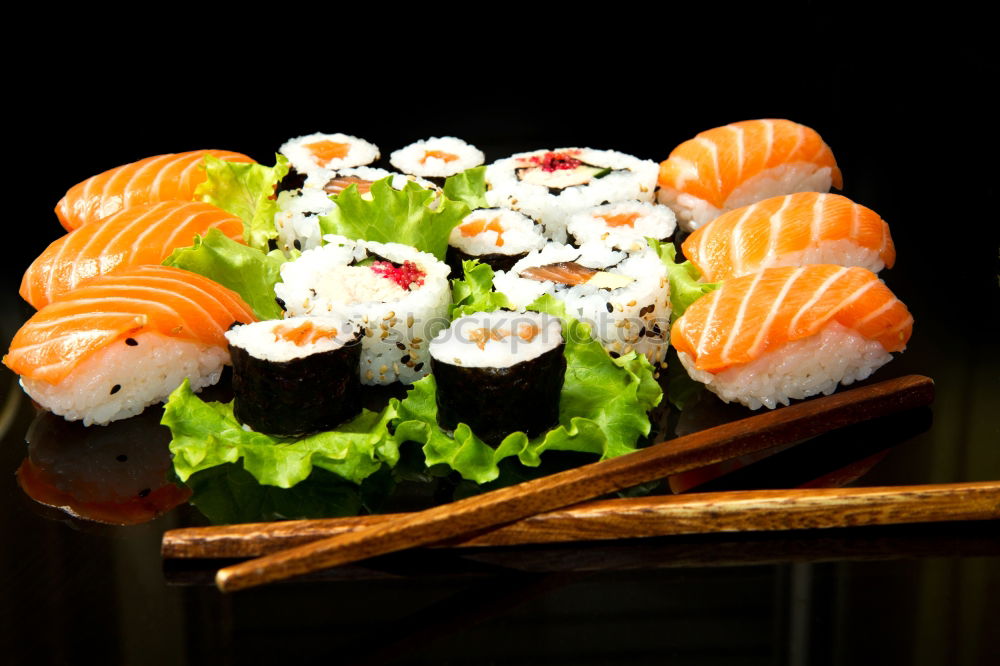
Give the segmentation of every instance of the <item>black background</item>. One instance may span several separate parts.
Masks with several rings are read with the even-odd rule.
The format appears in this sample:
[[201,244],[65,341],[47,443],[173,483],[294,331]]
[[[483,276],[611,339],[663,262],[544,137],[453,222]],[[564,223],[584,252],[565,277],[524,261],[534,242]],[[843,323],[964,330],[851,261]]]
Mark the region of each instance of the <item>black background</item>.
[[[996,410],[979,409],[976,423],[965,423],[958,398],[973,390],[971,376],[996,395],[998,286],[993,107],[986,101],[998,77],[989,44],[939,30],[903,39],[901,24],[876,38],[866,30],[867,15],[854,13],[837,25],[810,17],[797,26],[772,25],[723,36],[704,17],[694,22],[662,14],[605,20],[612,7],[589,19],[586,33],[563,27],[525,28],[528,9],[510,10],[499,20],[469,13],[461,30],[446,30],[430,8],[402,18],[392,8],[372,5],[358,15],[311,17],[290,29],[273,7],[248,16],[258,30],[204,25],[191,17],[174,31],[73,24],[62,16],[63,36],[35,23],[27,29],[31,50],[7,53],[8,131],[6,206],[9,239],[3,258],[6,306],[29,262],[63,231],[51,209],[70,186],[105,169],[156,154],[204,148],[235,149],[268,164],[284,139],[317,131],[354,133],[379,145],[384,156],[409,142],[435,135],[455,135],[477,144],[491,160],[522,150],[575,146],[614,149],[661,162],[674,146],[700,131],[736,120],[780,116],[814,127],[830,145],[845,176],[844,194],[881,214],[890,224],[898,252],[898,268],[881,275],[914,313],[916,324],[910,349],[890,365],[889,373],[922,372],[937,379],[936,434],[981,453],[1000,439]],[[445,586],[407,575],[382,585],[288,586],[227,598],[209,587],[165,588],[152,528],[110,587],[104,581],[114,565],[111,549],[127,541],[117,535],[36,522],[12,539],[0,592],[11,583],[5,625],[18,630],[0,644],[54,663],[79,663],[79,654],[104,655],[108,664],[141,653],[152,663],[245,663],[270,663],[297,651],[326,664],[344,646],[356,656],[407,630],[426,648],[418,619],[462,619]],[[518,612],[500,613],[481,631],[453,636],[411,656],[443,663],[531,663],[524,654],[548,655],[535,663],[556,663],[576,646],[595,663],[657,663],[666,655],[677,663],[783,663],[745,646],[777,644],[767,600],[777,589],[769,568],[689,568],[673,573],[622,574],[571,584]],[[998,649],[990,627],[965,623],[965,615],[909,624],[913,599],[932,600],[919,608],[967,608],[948,596],[996,600],[997,561],[997,557],[845,565],[835,561],[817,566],[812,663],[861,663],[855,656],[875,656],[880,663],[930,662],[965,644],[964,663],[985,663]],[[932,471],[925,437],[895,457],[905,483],[996,478],[996,468]],[[969,555],[961,541],[931,534],[936,554]],[[958,584],[935,588],[916,575],[926,568],[939,569]],[[28,503],[10,481],[4,483],[12,513]],[[797,569],[776,566],[777,588],[789,584]],[[406,40],[387,37],[387,24],[414,28]],[[494,589],[470,590],[468,597],[503,596],[504,578]],[[912,626],[941,628],[928,638],[913,634]],[[608,609],[624,608],[623,617],[608,619]],[[676,605],[680,620],[661,620]],[[513,657],[489,656],[509,646]],[[689,653],[675,647],[691,637]],[[848,599],[843,608],[825,599]]]

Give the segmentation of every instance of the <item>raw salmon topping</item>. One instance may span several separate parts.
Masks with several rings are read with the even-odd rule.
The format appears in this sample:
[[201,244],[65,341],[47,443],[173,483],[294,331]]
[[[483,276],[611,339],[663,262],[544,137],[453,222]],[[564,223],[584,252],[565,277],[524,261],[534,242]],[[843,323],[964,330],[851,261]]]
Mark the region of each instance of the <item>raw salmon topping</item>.
[[484,219],[475,220],[464,224],[459,227],[461,234],[465,237],[472,237],[487,231],[495,231],[497,234],[496,246],[501,247],[504,245],[503,234],[505,230],[500,222],[500,216],[488,221]]
[[[511,331],[506,328],[489,328],[484,327],[473,329],[467,332],[467,337],[470,341],[475,343],[480,350],[484,349],[489,340],[500,341],[512,335]],[[517,336],[526,342],[532,341],[540,332],[540,328],[532,324],[523,323],[518,325]]]
[[350,150],[350,144],[331,141],[329,140],[321,140],[316,142],[305,144],[305,146],[317,159],[320,165],[324,166],[334,159],[341,159],[346,158]]
[[605,222],[608,227],[620,227],[625,226],[634,227],[635,221],[639,218],[640,214],[636,211],[631,213],[623,213],[615,215],[602,215],[596,216],[606,221]]
[[278,325],[273,330],[276,340],[284,340],[292,343],[298,346],[303,346],[309,344],[314,344],[324,339],[332,339],[336,337],[338,333],[337,329],[332,327],[326,328],[317,326],[310,321],[306,321],[297,326],[293,327]]
[[427,150],[419,161],[421,165],[425,164],[427,159],[431,159],[435,158],[443,161],[447,163],[459,159],[459,156],[448,152],[437,150]]
[[342,176],[331,179],[324,185],[323,189],[329,194],[335,195],[339,194],[352,185],[357,186],[358,194],[362,195],[366,194],[370,191],[373,181],[351,176]]
[[543,266],[531,267],[520,271],[519,277],[540,281],[550,281],[573,286],[585,284],[599,271],[581,265],[575,262],[559,262]]
[[425,274],[413,261],[405,261],[403,264],[399,265],[386,261],[375,261],[370,267],[375,273],[390,280],[399,286],[404,289],[409,289],[413,286],[419,286],[423,285]]

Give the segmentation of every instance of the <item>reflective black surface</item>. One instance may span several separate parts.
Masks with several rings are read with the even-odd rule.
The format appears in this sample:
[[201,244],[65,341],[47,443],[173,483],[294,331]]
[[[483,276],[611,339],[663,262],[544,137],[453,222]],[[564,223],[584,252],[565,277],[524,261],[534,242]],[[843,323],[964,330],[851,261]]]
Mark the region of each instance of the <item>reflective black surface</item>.
[[[217,562],[162,562],[158,543],[164,529],[207,522],[192,505],[183,504],[150,522],[118,527],[82,520],[30,499],[14,475],[29,455],[25,438],[36,413],[7,368],[0,371],[5,399],[0,421],[0,645],[5,663],[195,663],[688,664],[988,664],[1000,661],[1000,532],[997,521],[694,537],[466,551],[430,550],[391,556],[294,582],[226,596],[210,585]],[[995,73],[980,49],[955,45],[944,54],[886,49],[866,57],[831,52],[817,60],[791,59],[767,77],[744,72],[719,83],[720,56],[708,60],[695,85],[687,78],[699,51],[677,43],[645,67],[621,68],[616,76],[633,94],[624,94],[586,69],[553,81],[552,75],[504,79],[514,98],[498,96],[490,86],[430,79],[420,87],[388,83],[378,75],[352,86],[350,104],[336,85],[304,107],[267,98],[254,75],[229,74],[229,106],[209,103],[213,76],[194,83],[198,112],[178,96],[163,99],[137,83],[109,97],[83,77],[59,77],[64,93],[75,100],[46,156],[26,152],[37,136],[26,131],[14,154],[24,156],[23,174],[39,175],[28,194],[11,201],[13,218],[27,222],[28,237],[7,249],[2,297],[4,346],[31,310],[15,295],[21,272],[62,231],[50,209],[69,186],[102,170],[152,154],[208,147],[236,149],[268,163],[284,138],[319,130],[342,131],[371,139],[384,153],[428,135],[457,135],[479,145],[491,160],[518,150],[576,145],[615,149],[660,162],[678,142],[712,126],[754,117],[787,117],[816,128],[831,146],[845,175],[845,195],[877,211],[891,224],[899,265],[881,276],[915,315],[911,345],[872,380],[915,373],[935,378],[937,395],[933,408],[801,445],[729,474],[677,480],[679,490],[704,490],[821,485],[899,485],[1000,479],[1000,339],[996,225],[987,209],[994,188],[978,165],[986,144],[971,138],[988,125],[980,84]],[[663,417],[670,428],[685,433],[747,412],[706,399],[699,409]],[[25,128],[36,128],[49,99],[23,107]],[[679,87],[686,91],[661,102],[655,92]],[[113,100],[126,92],[136,96],[127,111]],[[136,496],[154,484],[141,478]]]

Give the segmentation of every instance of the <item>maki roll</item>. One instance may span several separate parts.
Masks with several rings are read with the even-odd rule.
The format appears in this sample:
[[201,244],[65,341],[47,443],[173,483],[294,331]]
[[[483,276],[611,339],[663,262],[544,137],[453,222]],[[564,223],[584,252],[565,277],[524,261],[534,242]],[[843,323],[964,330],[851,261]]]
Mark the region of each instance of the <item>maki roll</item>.
[[485,158],[483,152],[474,146],[460,139],[453,137],[432,137],[425,140],[418,141],[392,153],[389,158],[392,166],[404,173],[434,181],[442,186],[445,179],[468,169],[483,165]]
[[446,325],[451,296],[448,266],[433,255],[402,244],[350,240],[341,236],[329,235],[324,237],[328,244],[305,252],[297,259],[281,265],[281,282],[275,285],[275,292],[287,316],[316,316],[332,314],[346,318],[363,329],[361,360],[361,382],[367,385],[414,382],[429,372],[427,346],[436,333]]
[[663,361],[668,347],[670,310],[666,268],[654,251],[648,248],[639,253],[627,254],[591,242],[579,247],[550,243],[540,251],[533,252],[515,264],[510,271],[495,273],[494,289],[506,295],[514,307],[525,307],[543,295],[549,294],[564,303],[569,314],[591,326],[593,333],[613,357],[635,352],[642,354],[653,364]]
[[322,245],[322,235],[320,217],[331,213],[335,205],[333,198],[352,186],[356,187],[359,195],[365,199],[371,199],[370,191],[373,182],[391,177],[390,184],[395,190],[402,190],[408,182],[414,182],[421,187],[437,191],[437,187],[430,181],[373,167],[358,167],[335,170],[323,169],[312,172],[298,189],[281,192],[278,197],[279,212],[275,214],[275,226],[278,232],[278,247],[289,256],[293,250],[305,251]]
[[446,260],[455,275],[462,276],[462,261],[476,259],[491,266],[495,270],[508,270],[531,251],[541,249],[546,243],[540,228],[531,218],[510,209],[492,208],[475,210],[464,218],[451,232]]
[[435,337],[430,346],[431,365],[437,388],[438,423],[443,430],[452,431],[463,422],[483,441],[495,447],[511,432],[524,432],[531,438],[541,434],[558,423],[560,393],[566,369],[560,319],[546,314],[531,312],[496,311],[487,313],[481,312],[460,317]]
[[569,215],[589,207],[615,202],[631,200],[653,201],[658,170],[655,162],[639,159],[621,152],[581,148],[567,148],[556,150],[543,150],[517,154],[495,162],[486,168],[487,200],[492,206],[501,206],[519,210],[544,224],[546,237],[561,243],[566,242],[566,222]]
[[611,248],[631,252],[639,251],[647,246],[646,237],[662,240],[670,239],[676,228],[675,213],[665,206],[641,201],[629,201],[601,205],[575,213],[568,220],[567,231],[575,245],[581,245],[587,242],[597,242]]
[[282,320],[272,320],[237,326],[226,333],[233,367],[234,415],[243,424],[258,432],[276,436],[295,437],[332,429],[361,412],[361,388],[359,376],[361,329],[341,317],[295,317]]
[[377,161],[380,156],[379,147],[363,139],[340,133],[329,134],[321,133],[308,134],[287,140],[278,151],[288,159],[291,167],[297,173],[307,177],[316,172],[324,170],[332,170],[369,165]]

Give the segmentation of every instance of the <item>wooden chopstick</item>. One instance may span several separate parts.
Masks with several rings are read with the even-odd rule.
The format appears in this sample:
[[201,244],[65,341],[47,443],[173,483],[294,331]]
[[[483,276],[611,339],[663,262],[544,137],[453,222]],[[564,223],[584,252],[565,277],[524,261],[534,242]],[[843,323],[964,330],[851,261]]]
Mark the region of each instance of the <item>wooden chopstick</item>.
[[[484,547],[727,532],[771,531],[995,519],[1000,518],[1000,481],[916,485],[819,489],[785,489],[718,492],[593,501],[524,518],[508,525],[441,545],[456,547]],[[164,534],[162,551],[164,558],[239,558],[256,557],[400,519],[403,513],[330,519],[290,521],[176,529]]]
[[395,551],[455,539],[694,468],[820,434],[827,431],[897,411],[924,406],[932,402],[934,394],[933,380],[915,374],[807,401],[666,441],[624,456],[617,457],[384,521],[367,528],[330,537],[220,569],[216,576],[216,587],[225,592],[248,588]]

